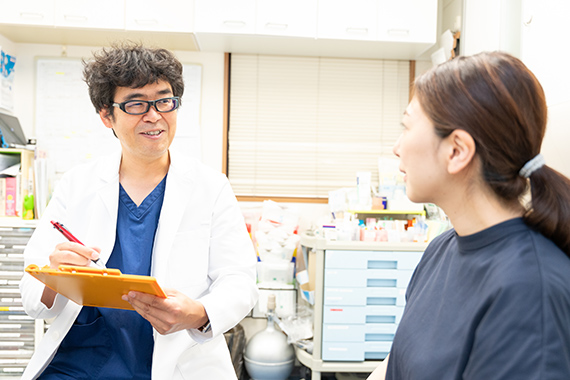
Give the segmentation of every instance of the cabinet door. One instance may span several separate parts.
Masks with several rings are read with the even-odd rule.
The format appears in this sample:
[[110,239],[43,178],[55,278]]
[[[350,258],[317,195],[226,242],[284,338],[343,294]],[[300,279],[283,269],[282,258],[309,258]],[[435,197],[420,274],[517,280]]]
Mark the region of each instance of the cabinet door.
[[193,0],[172,0],[164,3],[151,0],[126,0],[125,21],[126,30],[149,31],[174,32],[191,33],[193,30]]
[[377,37],[377,23],[378,5],[377,0],[354,0],[350,1],[342,0],[325,0],[319,1],[318,8],[318,15],[317,38],[359,40],[375,40]]
[[124,29],[124,0],[99,0],[95,2],[90,0],[55,0],[55,25],[62,27],[75,27],[86,28],[109,29]]
[[0,0],[0,23],[36,25],[53,26],[54,22],[54,6],[55,0],[21,0],[17,1],[13,0]]
[[437,0],[379,0],[378,13],[378,40],[387,41],[420,42],[435,43],[437,39]]
[[287,1],[279,0],[257,0],[256,34],[289,36],[302,37],[316,37],[317,8],[317,0],[291,0]]
[[255,34],[255,18],[256,0],[195,0],[195,32],[218,33],[241,34]]

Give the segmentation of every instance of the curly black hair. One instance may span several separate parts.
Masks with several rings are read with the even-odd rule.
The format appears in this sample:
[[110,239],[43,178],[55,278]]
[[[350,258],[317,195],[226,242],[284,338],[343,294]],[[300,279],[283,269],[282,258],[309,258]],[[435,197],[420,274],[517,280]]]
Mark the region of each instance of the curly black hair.
[[93,54],[93,59],[88,61],[83,60],[84,68],[83,75],[89,89],[89,95],[97,113],[107,107],[112,117],[114,108],[112,105],[117,87],[139,88],[161,80],[167,81],[172,86],[173,96],[182,96],[184,91],[183,72],[182,65],[172,52],[161,48],[149,48],[139,44],[126,42],[124,43],[116,43]]

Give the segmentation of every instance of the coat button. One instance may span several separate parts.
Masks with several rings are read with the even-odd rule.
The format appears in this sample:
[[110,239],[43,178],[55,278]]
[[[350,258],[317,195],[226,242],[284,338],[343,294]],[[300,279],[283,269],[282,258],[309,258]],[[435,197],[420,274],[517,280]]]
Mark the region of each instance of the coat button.
[[54,332],[52,336],[52,340],[57,341],[59,338],[60,337],[60,333],[58,332]]

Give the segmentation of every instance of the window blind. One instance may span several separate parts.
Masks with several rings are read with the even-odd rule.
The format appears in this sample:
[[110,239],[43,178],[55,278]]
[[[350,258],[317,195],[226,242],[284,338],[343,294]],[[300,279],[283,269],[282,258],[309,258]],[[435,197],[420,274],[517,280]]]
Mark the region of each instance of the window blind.
[[270,196],[326,198],[331,190],[356,186],[356,172],[371,171],[373,184],[378,184],[378,158],[382,156],[393,157],[392,148],[401,132],[400,122],[408,102],[409,90],[409,61],[306,57],[295,57],[231,54],[228,148],[228,177],[237,196]]

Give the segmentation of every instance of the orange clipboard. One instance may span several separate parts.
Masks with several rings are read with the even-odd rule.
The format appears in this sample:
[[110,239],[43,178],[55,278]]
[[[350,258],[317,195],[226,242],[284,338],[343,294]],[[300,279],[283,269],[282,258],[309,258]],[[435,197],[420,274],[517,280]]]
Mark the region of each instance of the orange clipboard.
[[37,265],[31,264],[24,270],[43,283],[48,287],[80,305],[121,309],[134,310],[130,303],[121,299],[122,295],[126,294],[131,290],[155,295],[162,298],[168,298],[154,277],[122,274],[120,270],[111,268],[103,269],[98,268],[69,266],[62,265],[56,270],[46,266],[40,269]]

